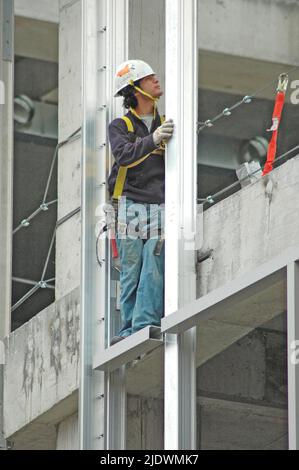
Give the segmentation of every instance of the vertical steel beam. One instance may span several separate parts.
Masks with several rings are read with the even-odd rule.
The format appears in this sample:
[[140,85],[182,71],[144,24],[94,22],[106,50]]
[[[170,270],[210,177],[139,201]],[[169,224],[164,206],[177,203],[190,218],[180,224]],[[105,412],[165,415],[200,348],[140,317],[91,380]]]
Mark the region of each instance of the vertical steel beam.
[[[117,66],[124,61],[128,59],[128,34],[129,4],[128,0],[107,0],[107,94],[108,111],[107,114],[107,126],[114,118],[122,116],[123,112],[122,103],[122,99],[114,99],[114,77]],[[105,398],[106,406],[106,437],[105,444],[107,449],[115,450],[125,449],[126,445],[126,401],[125,376],[126,366],[116,371],[105,374],[106,392]],[[110,337],[111,313],[111,305],[108,304],[107,315],[108,313],[108,342]],[[112,165],[112,156],[107,145],[107,159],[108,163],[106,167],[110,170]],[[112,298],[109,291],[108,299]],[[110,266],[107,275],[109,277]]]
[[6,448],[6,444],[4,426],[4,371],[5,355],[4,344],[0,339],[0,450],[5,450]]
[[125,379],[126,367],[125,364],[122,368],[108,374],[106,374],[107,381],[106,394],[107,411],[106,418],[106,431],[107,437],[106,448],[109,450],[124,450],[126,447],[126,394]]
[[107,137],[107,125],[113,118],[122,113],[120,101],[115,101],[113,97],[113,79],[116,66],[127,58],[127,21],[128,9],[127,0],[82,0],[82,36],[83,52],[82,56],[83,84],[83,117],[82,132],[83,138],[82,161],[82,223],[81,306],[81,375],[79,409],[80,449],[124,448],[125,436],[125,396],[123,371],[118,371],[112,374],[106,374],[93,369],[93,358],[105,348],[107,340],[106,336],[107,326],[109,335],[110,311],[110,267],[109,244],[102,240],[100,248],[101,256],[105,261],[101,267],[97,264],[95,250],[97,216],[101,214],[100,206],[107,201],[107,174],[111,165],[111,159]]
[[0,341],[0,450],[6,450],[6,443],[4,425],[4,347]]
[[[176,127],[175,135],[168,145],[166,160],[166,254],[165,277],[165,315],[169,315],[185,304],[196,298],[196,278],[195,267],[197,196],[197,92],[198,88],[197,71],[197,0],[166,0],[166,117],[174,119]],[[195,366],[196,328],[178,336],[166,335],[165,348],[165,449],[196,449],[196,371]]]
[[[99,78],[99,74],[106,73],[98,71],[98,18],[102,13],[101,6],[97,0],[81,0],[82,24],[82,86],[83,90],[82,99],[83,108],[82,139],[82,224],[81,251],[81,316],[80,369],[79,414],[79,438],[81,450],[94,449],[104,449],[104,375],[93,370],[93,358],[96,348],[104,347],[104,324],[106,291],[105,268],[99,269],[95,254],[95,239],[96,209],[99,202],[99,182],[100,174],[99,163],[100,159],[105,160],[105,150],[99,149],[100,142],[106,139],[105,132],[99,136],[97,111],[98,105],[98,92]],[[105,129],[105,115],[103,128]]]
[[299,262],[293,262],[287,266],[287,320],[288,324],[287,327],[288,361],[288,418],[289,440],[289,450],[299,450],[299,353],[298,355],[299,347]]
[[0,231],[0,270],[1,274],[0,279],[0,340],[10,333],[11,314],[11,300],[12,244],[12,225],[13,203],[13,102],[14,80],[14,2],[11,0],[0,0],[0,218],[1,222]]

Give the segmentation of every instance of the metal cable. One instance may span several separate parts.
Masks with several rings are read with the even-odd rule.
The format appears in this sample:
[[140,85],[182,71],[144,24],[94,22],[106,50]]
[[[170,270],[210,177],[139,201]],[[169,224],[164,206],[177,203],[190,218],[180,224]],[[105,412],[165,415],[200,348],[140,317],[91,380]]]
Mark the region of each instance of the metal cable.
[[[230,107],[224,109],[221,113],[217,114],[214,118],[208,119],[204,122],[199,122],[198,125],[199,126],[197,132],[199,133],[205,129],[213,127],[214,123],[218,121],[224,117],[228,117],[231,116],[232,112],[239,107],[244,104],[250,104],[255,97],[275,83],[277,83],[277,78],[275,78],[253,93],[247,95],[241,100],[240,100]],[[294,72],[299,70],[299,66],[297,66],[286,72],[289,76]]]
[[[250,179],[253,176],[257,175],[261,170],[262,169],[258,169],[251,173],[251,174],[244,177],[232,184],[212,195],[211,195],[204,199],[198,199],[198,202],[200,202],[204,204],[209,204],[211,205],[215,203],[215,200],[224,194],[237,187],[243,182]],[[284,158],[285,158],[292,153],[297,150],[299,150],[299,145],[297,145],[277,158],[274,162],[274,166],[276,164]]]
[[81,132],[81,127],[78,129],[67,139],[58,144],[57,145],[54,154],[49,174],[45,191],[43,199],[43,204],[45,204],[47,197],[52,177],[59,149],[65,145],[66,143],[70,143],[79,139],[82,136],[78,133]]
[[50,258],[54,243],[56,236],[56,226],[51,240],[51,241],[47,256],[43,271],[41,278],[41,282],[44,282],[44,278],[47,270]]
[[15,235],[21,228],[25,228],[29,226],[30,225],[30,221],[34,219],[38,214],[42,212],[46,212],[50,206],[58,202],[57,198],[56,200],[46,203],[44,203],[32,214],[27,218],[22,221],[17,228],[13,231],[13,235]]
[[40,289],[40,287],[38,283],[36,286],[35,286],[19,300],[16,304],[12,306],[11,311],[13,312],[17,309],[26,301],[36,292]]
[[56,225],[56,229],[68,220],[81,211],[81,207],[78,207],[62,218],[58,221],[57,221]]
[[36,217],[42,210],[40,206],[36,211],[32,213],[29,217],[23,220],[16,229],[13,230],[13,235],[14,235],[22,228],[28,227],[30,225],[30,221]]
[[[31,290],[24,295],[17,303],[11,307],[11,312],[13,312],[17,309],[31,297],[40,289],[48,289],[55,290],[55,286],[49,284],[50,282],[54,282],[55,278],[45,281],[44,279],[49,263],[51,254],[54,244],[57,228],[63,223],[81,210],[80,206],[55,224],[55,228],[47,255],[42,274],[41,281],[37,282],[15,277],[12,280],[16,282],[34,286]],[[26,219],[25,218],[13,232],[13,236],[22,228],[30,226],[30,221],[36,217],[42,211],[46,212],[50,206],[57,203],[58,199],[51,201],[47,203],[46,201],[48,194],[59,149],[68,143],[75,141],[81,137],[80,133],[82,128],[80,127],[65,140],[60,143],[56,146],[50,170],[42,203],[38,209]]]
[[48,178],[44,195],[42,204],[45,204],[47,198],[50,185],[56,161],[58,153],[59,147],[59,145],[57,145],[54,153],[54,157],[53,157]]
[[[14,277],[12,279],[13,282],[22,284],[35,286],[39,284],[39,282],[26,279]],[[51,282],[55,281],[55,278],[53,278],[51,279],[43,281],[47,284],[47,288],[54,288],[54,286],[50,285],[50,281]]]
[[37,281],[28,280],[20,278],[14,277],[12,279],[13,282],[29,285],[33,285],[33,286],[37,285]]

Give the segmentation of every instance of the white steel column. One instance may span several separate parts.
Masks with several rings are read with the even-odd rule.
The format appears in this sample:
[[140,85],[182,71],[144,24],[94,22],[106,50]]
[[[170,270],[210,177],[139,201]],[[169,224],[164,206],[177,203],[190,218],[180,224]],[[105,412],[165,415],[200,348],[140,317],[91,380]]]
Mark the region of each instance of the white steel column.
[[122,115],[121,102],[113,99],[113,77],[117,65],[127,58],[127,0],[82,0],[83,34],[83,55],[82,59],[83,77],[83,112],[82,187],[82,253],[81,296],[81,373],[79,413],[80,449],[123,448],[125,440],[124,425],[125,413],[125,402],[124,379],[122,370],[108,375],[93,369],[94,358],[106,347],[106,333],[109,329],[110,289],[110,279],[109,242],[100,241],[100,256],[104,261],[101,268],[96,261],[96,226],[99,221],[98,217],[102,216],[101,205],[107,201],[107,176],[111,163],[107,135],[107,124],[117,115]]
[[[124,113],[122,106],[122,99],[113,97],[114,93],[114,77],[117,66],[121,63],[128,59],[128,30],[129,4],[128,0],[107,0],[107,54],[107,101],[108,105],[107,122],[107,126],[115,117],[121,117]],[[105,400],[106,408],[106,414],[105,445],[108,450],[121,450],[126,448],[126,400],[125,379],[126,365],[120,369],[105,374],[106,390]],[[107,146],[107,158],[108,164],[106,168],[111,169],[112,165],[112,155]],[[110,326],[111,322],[109,312],[111,315],[111,307],[109,304],[108,311],[108,342],[110,338]],[[110,265],[108,268],[110,273]]]
[[0,279],[0,340],[9,334],[10,330],[11,304],[12,232],[13,194],[13,103],[14,81],[14,2],[11,0],[0,0],[0,218],[1,222],[0,233],[0,270],[1,274]]
[[[95,249],[96,237],[95,231],[96,221],[96,209],[106,191],[101,186],[103,179],[103,166],[105,162],[105,149],[102,145],[106,143],[106,114],[104,109],[101,115],[98,110],[99,106],[106,102],[105,85],[105,70],[100,68],[99,61],[105,62],[106,58],[102,56],[105,46],[99,52],[98,47],[99,24],[100,15],[105,25],[105,11],[97,0],[82,0],[82,80],[83,86],[82,159],[82,229],[81,252],[81,318],[80,367],[81,371],[79,401],[79,434],[81,450],[94,449],[100,450],[104,448],[104,373],[93,371],[93,359],[96,349],[104,347],[104,322],[106,306],[106,269],[104,264],[101,270],[96,261]],[[101,77],[102,83],[99,89],[99,82]],[[105,258],[105,251],[101,256]]]
[[289,450],[299,450],[299,352],[299,265],[297,261],[289,264],[287,270],[287,323],[288,339],[287,337],[288,351],[288,418],[289,440]]
[[[165,315],[169,315],[196,297],[195,251],[196,245],[197,155],[197,93],[198,88],[197,71],[197,0],[166,0],[166,117],[174,119],[176,128],[174,136],[168,146],[166,160],[166,254],[165,277]],[[195,328],[178,336],[166,335],[165,348],[165,449],[196,449],[196,374],[195,363],[196,329]]]

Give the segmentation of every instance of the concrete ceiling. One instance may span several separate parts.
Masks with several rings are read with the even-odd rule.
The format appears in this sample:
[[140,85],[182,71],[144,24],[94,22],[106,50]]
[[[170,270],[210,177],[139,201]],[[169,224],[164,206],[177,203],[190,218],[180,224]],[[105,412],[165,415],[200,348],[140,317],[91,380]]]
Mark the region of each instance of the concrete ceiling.
[[58,25],[54,23],[20,17],[15,17],[15,56],[24,57],[51,62],[58,62]]
[[54,23],[58,23],[59,19],[59,0],[14,0],[15,8],[15,14],[22,17],[33,18]]
[[[197,329],[197,353],[196,364],[198,368],[254,330],[263,326],[279,331],[283,331],[282,316],[286,309],[286,283],[283,270],[270,279],[261,281],[253,292],[233,302],[227,302],[223,308],[214,308],[212,318],[198,318]],[[163,385],[164,381],[163,347],[160,347],[129,365],[127,372],[127,390],[129,394],[158,398],[162,398],[164,389]]]
[[[230,93],[236,95],[243,95],[251,94],[271,82],[269,86],[258,94],[258,98],[264,98],[273,100],[277,86],[278,78],[280,74],[294,68],[294,65],[289,65],[265,61],[232,55],[200,50],[198,60],[199,72],[199,84],[200,88],[220,92]],[[299,70],[290,77],[293,79],[299,79]],[[287,102],[290,101],[288,96]]]

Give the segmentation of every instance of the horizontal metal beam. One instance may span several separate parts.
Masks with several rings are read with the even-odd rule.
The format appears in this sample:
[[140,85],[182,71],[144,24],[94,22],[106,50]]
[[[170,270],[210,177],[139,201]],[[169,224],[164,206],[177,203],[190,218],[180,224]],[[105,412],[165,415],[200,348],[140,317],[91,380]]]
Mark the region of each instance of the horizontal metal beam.
[[242,301],[249,297],[258,293],[282,279],[286,272],[286,268],[289,263],[299,260],[299,247],[293,247],[272,260],[249,272],[237,279],[190,303],[176,312],[162,319],[161,329],[162,333],[173,333],[178,334],[184,332],[196,325],[199,319],[207,319],[228,308],[232,308],[233,305]]
[[140,356],[155,349],[163,343],[163,339],[160,328],[149,326],[108,348],[103,351],[97,356],[95,358],[94,365],[94,369],[104,371],[111,372],[136,359]]

